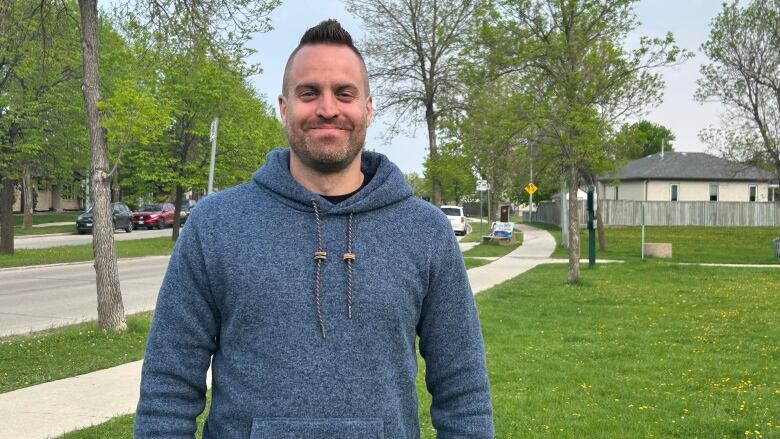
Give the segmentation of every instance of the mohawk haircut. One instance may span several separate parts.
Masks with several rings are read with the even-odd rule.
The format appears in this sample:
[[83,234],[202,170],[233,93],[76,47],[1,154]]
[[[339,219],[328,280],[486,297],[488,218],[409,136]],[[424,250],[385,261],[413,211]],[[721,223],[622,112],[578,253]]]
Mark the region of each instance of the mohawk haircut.
[[282,95],[287,96],[289,70],[295,56],[302,47],[307,45],[322,44],[345,46],[352,50],[360,60],[365,79],[364,83],[367,96],[370,95],[367,70],[365,62],[361,54],[354,44],[351,36],[341,25],[336,19],[328,19],[309,29],[305,32],[300,41],[298,46],[292,52],[287,61],[284,72],[282,88]]

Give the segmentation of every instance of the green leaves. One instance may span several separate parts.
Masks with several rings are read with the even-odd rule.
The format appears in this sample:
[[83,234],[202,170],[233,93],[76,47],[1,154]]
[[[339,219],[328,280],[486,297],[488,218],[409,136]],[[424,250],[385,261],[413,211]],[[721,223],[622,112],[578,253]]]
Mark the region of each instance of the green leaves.
[[728,158],[761,166],[774,167],[780,180],[780,80],[780,3],[776,0],[752,0],[743,9],[736,1],[723,5],[723,9],[713,21],[709,38],[701,48],[711,61],[701,67],[696,98],[702,102],[714,100],[721,102],[725,109],[721,127],[715,129],[711,128],[700,133],[700,137],[713,148]]

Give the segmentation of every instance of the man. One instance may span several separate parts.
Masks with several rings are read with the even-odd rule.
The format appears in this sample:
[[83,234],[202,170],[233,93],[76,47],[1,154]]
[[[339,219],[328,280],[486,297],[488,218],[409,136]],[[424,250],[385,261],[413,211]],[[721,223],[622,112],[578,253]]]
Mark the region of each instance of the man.
[[147,347],[135,427],[136,438],[192,438],[196,417],[204,408],[207,369],[212,365],[212,402],[203,438],[340,438],[416,438],[420,436],[415,381],[417,370],[415,339],[426,362],[426,384],[432,396],[431,417],[439,438],[492,438],[492,414],[482,341],[475,307],[458,246],[445,215],[433,206],[413,197],[398,168],[382,155],[361,151],[373,109],[365,65],[349,34],[331,19],[307,31],[287,62],[279,106],[291,149],[274,150],[250,183],[214,194],[199,203],[177,243],[160,292]]

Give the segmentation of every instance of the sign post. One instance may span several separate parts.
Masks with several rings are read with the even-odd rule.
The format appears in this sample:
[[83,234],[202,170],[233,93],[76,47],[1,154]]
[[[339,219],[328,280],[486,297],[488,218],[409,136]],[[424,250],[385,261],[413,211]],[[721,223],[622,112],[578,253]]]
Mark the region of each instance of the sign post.
[[534,193],[538,190],[538,188],[533,182],[529,182],[524,188],[524,189],[529,195],[529,220],[532,220],[533,208],[533,197]]
[[210,129],[210,139],[212,143],[211,149],[210,162],[208,184],[207,195],[213,192],[214,166],[215,158],[216,146],[218,127],[218,118],[215,117],[211,124]]
[[594,189],[593,185],[588,186],[587,199],[588,224],[589,246],[589,263],[588,267],[591,268],[595,265],[596,261],[595,235],[594,230],[595,215],[594,200]]
[[489,185],[486,180],[479,179],[481,180],[477,180],[477,184],[476,189],[480,194],[480,236],[484,236],[483,229],[483,223],[482,219],[483,215],[483,208],[482,193],[489,190]]

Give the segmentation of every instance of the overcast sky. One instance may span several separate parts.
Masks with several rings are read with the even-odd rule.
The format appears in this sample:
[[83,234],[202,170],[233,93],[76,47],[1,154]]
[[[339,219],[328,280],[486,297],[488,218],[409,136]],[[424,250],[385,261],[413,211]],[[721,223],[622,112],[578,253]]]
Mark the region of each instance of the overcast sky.
[[[647,119],[670,128],[676,136],[675,149],[679,151],[705,151],[707,147],[698,140],[698,133],[701,129],[718,124],[719,104],[701,105],[693,100],[700,65],[707,60],[699,51],[699,47],[708,38],[710,21],[715,17],[721,8],[721,0],[641,0],[638,4],[636,11],[642,25],[632,37],[637,39],[639,35],[663,37],[667,32],[673,32],[679,46],[696,52],[697,56],[680,67],[663,69],[662,72],[667,85],[663,104],[649,113]],[[302,0],[284,0],[281,6],[271,14],[274,30],[256,36],[250,44],[258,52],[252,61],[259,61],[265,71],[251,80],[278,112],[277,99],[280,90],[284,63],[305,30],[327,18],[336,18],[359,41],[364,34],[359,22],[350,15],[339,0],[322,0],[315,3]],[[387,145],[379,138],[385,129],[384,121],[378,120],[368,129],[367,146],[385,154],[404,171],[414,171],[421,173],[427,145],[424,124],[419,127],[415,138],[397,137]]]

